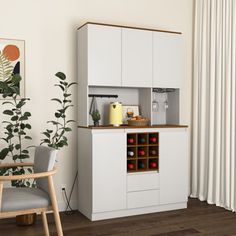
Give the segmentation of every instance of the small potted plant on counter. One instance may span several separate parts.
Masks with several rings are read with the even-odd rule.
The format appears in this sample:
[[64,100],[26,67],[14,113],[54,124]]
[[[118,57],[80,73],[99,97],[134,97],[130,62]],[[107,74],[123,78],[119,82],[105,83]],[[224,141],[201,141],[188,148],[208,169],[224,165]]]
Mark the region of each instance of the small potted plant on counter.
[[94,126],[99,126],[99,121],[101,118],[99,111],[97,109],[93,111],[91,115],[94,123]]

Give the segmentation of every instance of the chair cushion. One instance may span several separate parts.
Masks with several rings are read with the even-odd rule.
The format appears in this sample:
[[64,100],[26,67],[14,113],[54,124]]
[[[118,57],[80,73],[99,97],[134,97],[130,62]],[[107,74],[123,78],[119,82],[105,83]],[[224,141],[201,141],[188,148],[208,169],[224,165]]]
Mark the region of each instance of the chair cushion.
[[38,188],[28,188],[24,187],[26,188],[3,188],[2,203],[2,212],[11,211],[24,210],[37,208],[46,207],[50,206],[50,199],[47,193],[44,191]]

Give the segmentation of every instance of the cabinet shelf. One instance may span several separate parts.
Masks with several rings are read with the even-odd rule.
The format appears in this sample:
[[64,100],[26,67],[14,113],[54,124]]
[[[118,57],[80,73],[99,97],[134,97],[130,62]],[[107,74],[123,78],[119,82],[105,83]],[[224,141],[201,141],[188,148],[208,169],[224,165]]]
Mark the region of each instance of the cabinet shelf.
[[[158,171],[159,165],[159,133],[149,132],[151,133],[128,133],[127,136],[127,172],[133,172],[154,171]],[[132,142],[132,144],[129,143]],[[134,156],[129,156],[132,155]]]

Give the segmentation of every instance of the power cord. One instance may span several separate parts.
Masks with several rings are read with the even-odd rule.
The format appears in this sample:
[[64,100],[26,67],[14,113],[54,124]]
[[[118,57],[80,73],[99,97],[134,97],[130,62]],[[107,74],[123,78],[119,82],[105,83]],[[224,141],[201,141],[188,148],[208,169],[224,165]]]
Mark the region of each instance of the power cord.
[[67,193],[65,188],[62,188],[62,190],[64,194],[66,201],[67,205],[64,213],[67,215],[70,215],[75,213],[76,211],[72,209],[71,205],[70,204],[71,199],[75,184],[76,181],[78,176],[78,171],[77,171],[75,176],[71,190],[69,196],[69,197],[68,199]]

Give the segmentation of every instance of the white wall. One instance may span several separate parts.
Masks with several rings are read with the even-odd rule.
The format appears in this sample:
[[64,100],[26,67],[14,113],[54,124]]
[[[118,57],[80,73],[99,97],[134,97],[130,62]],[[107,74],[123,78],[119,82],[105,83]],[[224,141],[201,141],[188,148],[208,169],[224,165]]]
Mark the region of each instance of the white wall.
[[[192,56],[193,0],[49,0],[34,1],[30,0],[0,0],[1,11],[0,18],[0,38],[24,39],[26,44],[26,96],[31,98],[28,108],[32,113],[32,135],[34,140],[34,144],[37,145],[41,137],[40,133],[46,128],[46,121],[52,118],[56,104],[48,101],[53,97],[57,96],[58,90],[52,86],[54,83],[53,76],[57,71],[62,71],[66,73],[70,81],[76,81],[76,30],[79,26],[88,21],[100,22],[132,26],[180,31],[183,33],[185,46],[185,62],[184,93],[181,99],[181,103],[182,123],[189,125],[191,120],[191,102]],[[60,207],[63,211],[64,203],[60,189],[62,182],[70,190],[76,170],[77,163],[76,156],[77,130],[75,125],[73,131],[69,136],[69,147],[60,151],[59,164],[60,171],[55,178],[56,185]],[[75,193],[72,198],[72,202],[74,207],[76,206],[76,188]],[[70,118],[76,119],[76,110],[70,114]],[[74,101],[76,101],[76,89],[74,92]],[[1,106],[0,107],[0,121],[2,119]],[[2,135],[2,126],[0,126],[0,135]]]

